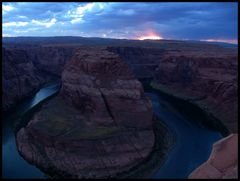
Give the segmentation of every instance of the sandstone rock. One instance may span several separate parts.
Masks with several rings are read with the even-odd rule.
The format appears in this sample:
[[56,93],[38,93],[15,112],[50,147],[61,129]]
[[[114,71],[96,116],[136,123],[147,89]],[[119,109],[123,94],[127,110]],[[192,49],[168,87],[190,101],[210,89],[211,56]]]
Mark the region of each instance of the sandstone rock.
[[3,110],[6,110],[15,105],[17,102],[30,95],[39,88],[39,87],[43,82],[44,81],[37,70],[34,66],[28,55],[25,51],[17,49],[10,50],[3,48],[2,51],[3,57],[2,68],[3,72],[2,77],[2,89],[3,93],[2,98],[3,98],[2,102],[2,106]]
[[220,140],[213,145],[212,153],[207,161],[192,172],[189,176],[189,178],[194,179],[205,179],[209,178],[213,179],[228,178],[234,179],[232,178],[238,178],[238,173],[237,169],[238,165],[238,134],[232,134],[227,137]]
[[154,73],[160,62],[166,52],[167,51],[163,48],[143,47],[108,47],[107,49],[110,51],[115,53],[119,55],[124,62],[127,63],[137,78],[151,78],[154,74]]
[[25,49],[31,58],[32,61],[36,68],[37,67],[41,72],[45,73],[49,73],[60,77],[63,70],[63,68],[66,62],[70,59],[76,48],[74,47],[63,46],[59,46],[55,45],[57,46],[51,46],[43,47],[45,46],[35,48],[27,49]]
[[126,64],[122,62],[116,54],[108,52],[105,48],[86,48],[80,48],[68,63],[65,66],[62,76],[62,87],[59,95],[43,105],[42,109],[38,112],[25,128],[22,128],[17,134],[17,143],[19,151],[25,159],[41,168],[44,171],[55,176],[71,178],[102,178],[113,177],[117,174],[126,171],[135,166],[149,155],[154,145],[154,135],[152,127],[152,111],[151,102],[144,95],[143,89],[140,82],[136,80]]
[[210,112],[217,118],[223,122],[231,132],[237,132],[238,128],[238,114],[237,107],[238,109],[237,99],[238,95],[237,90],[237,56],[234,52],[232,55],[225,55],[223,51],[213,57],[195,56],[191,56],[186,55],[182,56],[175,56],[166,55],[159,66],[158,71],[155,72],[153,83],[155,86],[161,89],[166,89],[167,92],[174,95],[191,101]]
[[38,90],[42,84],[46,82],[56,76],[60,77],[64,66],[67,60],[69,60],[73,53],[75,49],[74,47],[63,47],[59,46],[51,47],[26,47],[18,45],[17,47],[13,48],[2,48],[3,58],[3,74],[2,78],[3,84],[2,91],[3,89],[3,110],[7,110],[12,107],[25,98],[30,96]]

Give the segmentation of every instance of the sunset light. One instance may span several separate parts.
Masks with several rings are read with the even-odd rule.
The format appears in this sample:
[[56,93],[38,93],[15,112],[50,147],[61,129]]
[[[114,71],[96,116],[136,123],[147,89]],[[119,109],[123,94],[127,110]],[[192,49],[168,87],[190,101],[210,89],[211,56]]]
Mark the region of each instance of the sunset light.
[[153,40],[159,40],[163,39],[163,37],[159,35],[152,30],[150,30],[143,36],[141,36],[136,39],[141,40],[148,40],[146,39]]
[[137,39],[140,40],[144,40],[148,39],[155,40],[159,40],[164,39],[160,36],[144,36]]

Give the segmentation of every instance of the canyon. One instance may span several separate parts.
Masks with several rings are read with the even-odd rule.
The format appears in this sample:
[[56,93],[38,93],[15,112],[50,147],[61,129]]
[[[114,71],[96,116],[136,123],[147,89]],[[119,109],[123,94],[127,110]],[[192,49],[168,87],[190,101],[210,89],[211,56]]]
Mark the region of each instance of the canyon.
[[2,48],[3,58],[2,71],[3,69],[3,75],[2,77],[3,85],[2,89],[3,93],[2,110],[6,111],[18,104],[17,103],[25,98],[29,97],[40,88],[43,84],[48,82],[53,79],[60,79],[63,68],[66,62],[71,56],[75,48],[61,47],[35,47],[33,48],[18,46],[15,48],[9,47],[5,48],[5,47]]
[[144,92],[140,82],[136,80],[126,64],[121,61],[118,56],[103,49],[93,48],[77,49],[71,60],[66,65],[62,77],[62,87],[58,96],[54,98],[42,107],[40,111],[30,121],[26,127],[21,129],[17,134],[17,144],[20,152],[25,159],[46,171],[61,178],[67,177],[76,178],[109,178],[113,177],[117,174],[130,169],[148,156],[153,148],[154,142],[154,135],[152,125],[152,113],[151,102],[144,96]]
[[[7,42],[3,48],[3,88],[3,110],[8,110],[25,98],[30,96],[44,84],[55,78],[61,79],[62,86],[59,94],[43,106],[26,127],[21,129],[17,135],[18,148],[23,156],[32,163],[39,165],[44,170],[53,170],[49,172],[58,172],[63,177],[101,177],[112,176],[134,166],[149,155],[154,143],[154,135],[152,129],[152,118],[151,103],[144,95],[143,87],[139,81],[147,80],[147,85],[174,97],[179,98],[196,105],[217,119],[228,129],[229,133],[238,133],[238,105],[237,100],[238,96],[237,75],[238,56],[236,48],[228,48],[218,45],[196,42],[162,40],[158,41],[120,41],[110,40],[103,43],[99,41],[96,46],[92,46],[96,41],[64,42],[46,40],[36,43]],[[86,175],[83,170],[90,169],[90,165],[94,165],[93,171],[94,175]],[[85,164],[73,161],[82,159],[83,156],[86,160]],[[83,133],[87,128],[90,133]],[[99,158],[95,161],[90,157]],[[87,147],[81,147],[83,143]],[[77,137],[77,140],[70,140]]]

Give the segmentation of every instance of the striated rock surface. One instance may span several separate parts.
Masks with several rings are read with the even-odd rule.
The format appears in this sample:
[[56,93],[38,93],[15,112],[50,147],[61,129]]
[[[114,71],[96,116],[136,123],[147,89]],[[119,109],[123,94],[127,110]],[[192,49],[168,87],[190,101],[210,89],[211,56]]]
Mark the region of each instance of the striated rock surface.
[[227,137],[220,140],[213,145],[212,153],[211,154],[208,160],[190,174],[189,177],[191,179],[237,179],[238,177],[238,134],[232,134]]
[[108,50],[115,53],[119,55],[124,62],[128,64],[131,69],[136,77],[141,79],[142,78],[152,78],[155,72],[159,65],[159,63],[162,59],[164,55],[166,52],[166,50],[162,48],[146,47],[108,47]]
[[198,42],[170,41],[154,41],[159,47],[108,47],[109,51],[117,53],[130,67],[136,76],[138,78],[142,79],[146,78],[152,80],[151,86],[167,93],[187,100],[196,104],[224,123],[230,132],[238,132],[238,116],[237,107],[238,109],[237,99],[238,95],[237,90],[237,70],[238,58],[237,49],[231,48],[227,48],[216,45],[206,44]]
[[184,52],[179,55],[170,53],[165,55],[165,58],[161,62],[158,69],[155,73],[153,83],[152,81],[152,86],[175,96],[183,98],[196,104],[208,112],[212,113],[217,118],[222,121],[230,131],[234,133],[238,131],[238,108],[237,99],[238,95],[237,78],[237,56],[234,52],[230,55],[223,52],[211,55],[211,51],[202,53],[202,55],[198,53],[188,53]]
[[69,60],[73,53],[76,47],[63,47],[59,46],[35,47],[23,47],[19,45],[13,48],[2,48],[3,58],[3,68],[2,66],[3,74],[2,78],[3,82],[3,88],[2,86],[3,94],[3,110],[7,110],[12,107],[25,98],[30,96],[39,89],[41,85],[54,77],[60,77],[64,66],[67,60]]
[[28,124],[17,133],[17,144],[19,151],[25,159],[39,167],[50,175],[69,178],[100,178],[113,177],[120,173],[127,171],[145,159],[150,153],[154,144],[154,135],[152,127],[152,111],[151,102],[145,97],[141,83],[136,80],[126,64],[122,62],[116,54],[109,52],[103,48],[85,48],[78,49],[71,60],[65,66],[62,76],[62,87],[59,95],[43,105],[41,109]]
[[2,106],[3,110],[7,110],[9,108],[13,106],[19,101],[26,97],[30,96],[34,91],[36,91],[43,82],[44,81],[40,74],[34,66],[30,58],[26,52],[20,49],[16,49],[10,50],[3,48],[2,51],[3,58],[2,61],[2,92],[3,90],[2,98],[3,98],[2,102]]
[[77,47],[71,46],[56,46],[58,45],[53,46],[49,45],[50,46],[43,46],[35,48],[29,49],[31,50],[25,49],[28,53],[31,58],[34,65],[34,66],[38,68],[41,72],[46,73],[52,74],[57,76],[61,76],[65,63],[70,59],[74,52],[76,48]]

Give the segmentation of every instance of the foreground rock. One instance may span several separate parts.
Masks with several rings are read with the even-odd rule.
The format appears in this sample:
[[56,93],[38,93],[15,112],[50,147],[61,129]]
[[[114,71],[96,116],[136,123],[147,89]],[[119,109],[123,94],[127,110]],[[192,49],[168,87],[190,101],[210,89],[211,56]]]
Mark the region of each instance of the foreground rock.
[[227,137],[218,141],[213,146],[212,152],[208,160],[203,164],[191,173],[189,177],[191,179],[234,179],[238,178],[238,134],[232,134]]
[[73,57],[71,61],[67,63],[62,76],[62,87],[59,95],[43,105],[41,109],[28,124],[17,133],[17,144],[19,151],[25,159],[31,163],[36,165],[44,171],[53,176],[71,178],[100,178],[113,177],[120,173],[127,171],[145,159],[150,153],[154,144],[154,135],[152,127],[152,111],[151,102],[145,97],[141,83],[135,79],[127,65],[122,62],[117,55],[102,48],[80,48]]

